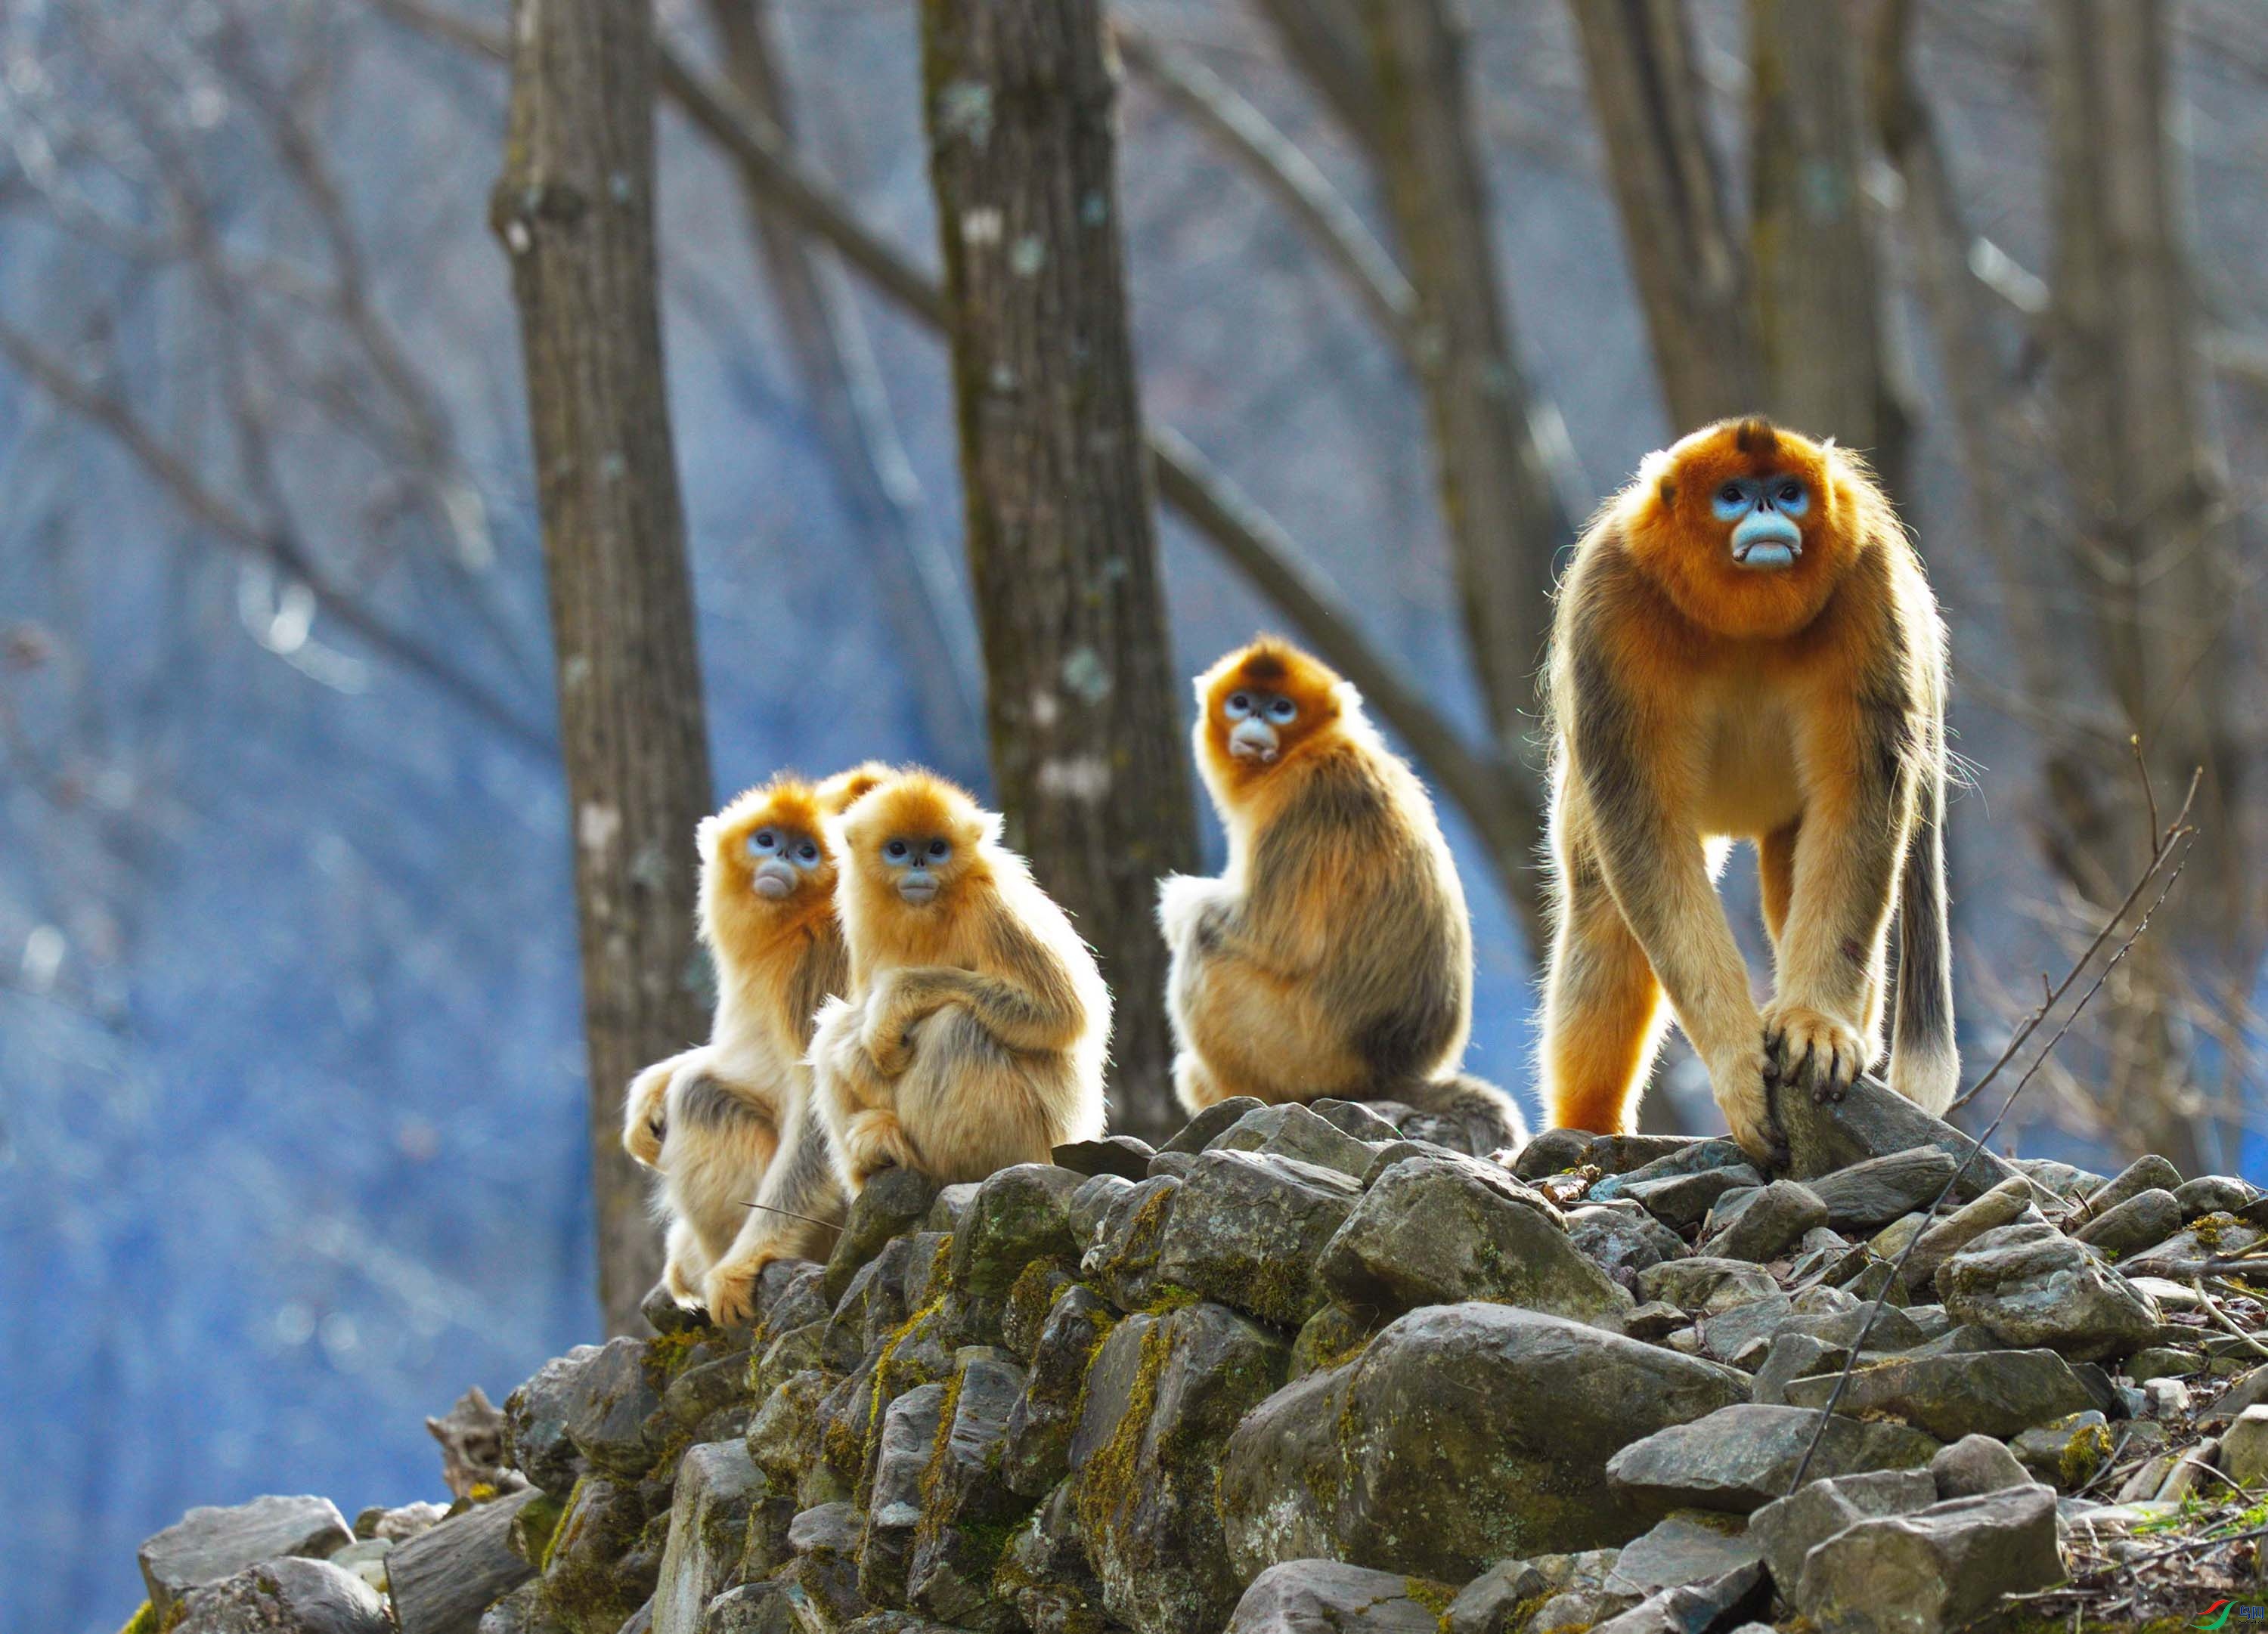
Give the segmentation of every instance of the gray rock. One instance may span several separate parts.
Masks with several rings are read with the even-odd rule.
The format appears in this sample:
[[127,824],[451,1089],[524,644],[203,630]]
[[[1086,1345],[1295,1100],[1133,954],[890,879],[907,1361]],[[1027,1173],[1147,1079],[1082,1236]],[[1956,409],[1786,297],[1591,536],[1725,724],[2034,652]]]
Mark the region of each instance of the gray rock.
[[1565,1214],[1570,1244],[1618,1282],[1666,1260],[1683,1257],[1689,1253],[1683,1240],[1635,1203],[1626,1201],[1575,1207]]
[[981,1183],[953,1238],[949,1277],[953,1299],[964,1306],[959,1331],[970,1342],[987,1343],[997,1337],[1009,1292],[1027,1266],[1043,1258],[1075,1264],[1079,1252],[1070,1226],[1067,1201],[1082,1182],[1081,1177],[1050,1165],[1027,1164],[999,1170]]
[[[1621,1449],[1606,1465],[1610,1489],[1627,1500],[1746,1513],[1786,1494],[1817,1427],[1821,1414],[1799,1409],[1742,1403],[1660,1430]],[[1938,1441],[1903,1424],[1863,1423],[1837,1417],[1829,1421],[1809,1471],[1818,1477],[1926,1466],[1940,1447]]]
[[984,1634],[1012,1625],[1008,1610],[990,1592],[1010,1524],[1029,1506],[1006,1485],[999,1471],[1011,1410],[1025,1387],[1025,1371],[998,1351],[971,1346],[960,1351],[947,1399],[952,1415],[942,1424],[923,1480],[924,1511],[909,1563],[906,1592],[912,1608],[961,1629]]
[[1646,1301],[1661,1300],[1684,1310],[1711,1314],[1780,1294],[1778,1284],[1757,1265],[1733,1260],[1698,1255],[1667,1261],[1638,1271],[1637,1296]]
[[1618,1550],[1608,1549],[1498,1561],[1464,1586],[1450,1603],[1441,1621],[1447,1634],[1512,1634],[1538,1627],[1587,1629],[1602,1617],[1614,1615],[1635,1603],[1635,1596],[1608,1591],[1605,1586],[1618,1561]]
[[1023,1618],[1034,1634],[1088,1634],[1105,1626],[1101,1587],[1088,1564],[1079,1535],[1071,1482],[1059,1484],[1011,1538],[996,1579],[996,1590]]
[[1821,1104],[1792,1085],[1767,1084],[1773,1120],[1787,1141],[1790,1175],[1813,1181],[1873,1159],[1909,1152],[1924,1146],[1936,1149],[1962,1166],[1954,1198],[1964,1202],[2016,1174],[2005,1160],[1978,1149],[1970,1136],[1928,1114],[1871,1076],[1860,1076],[1841,1100]]
[[1751,1561],[1716,1578],[1662,1591],[1647,1598],[1638,1606],[1594,1625],[1592,1634],[1705,1634],[1733,1621],[1769,1611],[1771,1604],[1770,1584],[1761,1563]]
[[1161,1151],[1152,1159],[1148,1170],[1149,1178],[1169,1177],[1178,1180],[1185,1177],[1194,1165],[1197,1153]]
[[[1893,1357],[1852,1371],[1837,1411],[1860,1417],[1893,1416],[1948,1443],[1976,1433],[2002,1439],[2095,1406],[2094,1399],[2060,1356],[2050,1350],[2036,1349],[1918,1358]],[[1834,1383],[1831,1378],[1815,1377],[1792,1380],[1785,1392],[1790,1406],[1823,1408]]]
[[[1317,1259],[1364,1196],[1358,1183],[1343,1171],[1280,1153],[1228,1147],[1218,1143],[1196,1159],[1159,1245],[1156,1277],[1288,1328],[1297,1327],[1325,1302],[1314,1276]],[[1267,1108],[1265,1112],[1300,1112],[1336,1140],[1354,1142],[1301,1107]],[[1264,1113],[1254,1113],[1221,1138],[1233,1139]]]
[[681,1305],[666,1283],[656,1282],[641,1301],[640,1314],[657,1336],[694,1331],[706,1325],[706,1314],[697,1307]]
[[1935,1279],[1946,1308],[1957,1321],[1984,1327],[2008,1347],[2054,1349],[2071,1359],[2096,1360],[2128,1354],[2155,1338],[2161,1320],[2155,1302],[2104,1264],[2094,1252],[2043,1224],[2015,1224],[1986,1231],[1947,1261]]
[[1673,1505],[1610,1490],[1602,1477],[1606,1458],[1631,1440],[1743,1398],[1746,1382],[1733,1371],[1580,1323],[1505,1305],[1464,1304],[1420,1308],[1390,1324],[1352,1362],[1288,1386],[1245,1418],[1229,1441],[1219,1479],[1219,1503],[1237,1571],[1249,1575],[1285,1560],[1329,1555],[1377,1568],[1461,1581],[1493,1559],[1619,1542],[1643,1530]]
[[1094,1244],[1101,1227],[1115,1203],[1141,1182],[1139,1177],[1130,1180],[1113,1174],[1093,1176],[1076,1189],[1065,1204],[1074,1242],[1082,1254]]
[[558,1626],[542,1611],[540,1582],[533,1579],[508,1594],[482,1613],[476,1627],[477,1634],[559,1634]]
[[2153,1153],[2139,1157],[2087,1196],[2078,1215],[2080,1219],[2093,1219],[2146,1191],[2154,1189],[2176,1191],[2184,1183],[2179,1171],[2164,1157]]
[[1812,1181],[1812,1188],[1827,1207],[1830,1224],[1840,1230],[1873,1231],[1914,1211],[1924,1210],[1940,1195],[1956,1167],[1954,1159],[1931,1146],[1867,1159]]
[[1792,1600],[1826,1634],[1932,1634],[1960,1627],[1998,1608],[2002,1595],[2052,1587],[2065,1578],[2058,1550],[2054,1495],[2034,1484],[1939,1504],[1915,1514],[1860,1520],[1816,1545],[1807,1557]]
[[2183,1284],[2205,1271],[2208,1262],[2218,1256],[2237,1255],[2258,1246],[2268,1235],[2268,1232],[2240,1222],[2231,1215],[2222,1214],[2202,1217],[2185,1229],[2144,1250],[2121,1259],[2120,1271],[2128,1277],[2159,1277]]
[[[618,1628],[652,1597],[659,1575],[662,1542],[648,1530],[649,1509],[637,1486],[593,1474],[583,1479],[551,1537],[541,1583],[540,1607],[543,1615],[572,1634],[600,1634]],[[436,1572],[436,1599],[450,1579]],[[396,1612],[401,1616],[400,1579],[396,1578]]]
[[1317,1274],[1324,1288],[1344,1305],[1391,1311],[1469,1300],[1493,1300],[1612,1328],[1636,1305],[1631,1295],[1575,1248],[1555,1207],[1499,1168],[1469,1159],[1418,1156],[1398,1163],[1376,1180],[1322,1254]]
[[2238,1213],[2262,1200],[2262,1189],[2239,1178],[2223,1175],[2207,1175],[2191,1180],[2174,1189],[2173,1195],[2180,1204],[2185,1219],[2193,1219],[2214,1213]]
[[1366,1102],[1324,1098],[1307,1104],[1314,1113],[1344,1132],[1365,1143],[1392,1142],[1399,1137],[1398,1126]]
[[1760,1549],[1744,1524],[1735,1518],[1708,1511],[1684,1511],[1672,1513],[1622,1549],[1607,1586],[1639,1596],[1716,1579],[1762,1560]]
[[171,1627],[170,1634],[393,1634],[380,1595],[360,1578],[320,1560],[279,1557],[254,1565],[202,1587],[188,1596],[181,1618]]
[[922,1225],[938,1200],[940,1189],[933,1179],[912,1168],[893,1167],[876,1174],[850,1204],[848,1215],[826,1263],[821,1291],[830,1308],[840,1301],[858,1270],[880,1253],[887,1241]]
[[564,1401],[566,1434],[578,1452],[594,1468],[618,1477],[636,1478],[649,1471],[668,1437],[669,1424],[646,1366],[647,1342],[624,1336],[613,1340],[578,1368],[568,1382]]
[[[1607,1201],[1627,1196],[1631,1186],[1715,1170],[1754,1170],[1746,1152],[1729,1138],[1676,1139],[1661,1151],[1636,1164],[1617,1168],[1607,1163],[1599,1166],[1610,1171],[1589,1189],[1592,1201]],[[1594,1137],[1583,1160],[1592,1162],[1603,1137]],[[1741,1183],[1761,1184],[1760,1176]]]
[[1749,1355],[1749,1365],[1756,1365],[1770,1341],[1793,1319],[1793,1303],[1786,1294],[1776,1293],[1764,1299],[1751,1301],[1705,1319],[1700,1325],[1701,1352],[1712,1358],[1736,1365],[1735,1358]]
[[2088,1220],[2073,1233],[2078,1240],[2114,1255],[2127,1256],[2162,1242],[2181,1230],[2186,1216],[2175,1193],[2162,1189],[2150,1189]]
[[858,1592],[866,1601],[887,1606],[903,1604],[907,1564],[922,1509],[922,1478],[937,1443],[946,1387],[943,1383],[930,1383],[907,1391],[888,1405],[876,1445],[865,1530],[859,1545]]
[[1080,1262],[1080,1272],[1123,1310],[1139,1310],[1150,1303],[1156,1277],[1159,1252],[1182,1180],[1158,1175],[1115,1196]]
[[1160,1152],[1193,1154],[1202,1151],[1248,1113],[1263,1108],[1268,1104],[1250,1096],[1235,1096],[1212,1104],[1200,1110],[1178,1133],[1163,1144]]
[[1779,1258],[1793,1249],[1808,1233],[1830,1222],[1828,1203],[1810,1188],[1796,1181],[1772,1181],[1736,1210],[1726,1210],[1724,1198],[1712,1211],[1704,1234],[1704,1251],[1717,1256],[1759,1262]]
[[[436,1502],[417,1501],[394,1507],[371,1506],[357,1513],[352,1528],[357,1540],[379,1539],[398,1543],[429,1528],[448,1516],[448,1505]],[[582,1347],[594,1353],[597,1347]]]
[[327,1498],[269,1495],[235,1506],[202,1506],[190,1509],[180,1520],[143,1542],[136,1555],[151,1603],[161,1622],[190,1591],[234,1577],[245,1568],[284,1557],[326,1557],[355,1540],[342,1514]]
[[394,1541],[384,1538],[359,1539],[328,1557],[328,1563],[357,1577],[374,1588],[383,1592],[387,1586],[385,1559],[395,1546]]
[[1068,1451],[1089,1364],[1117,1318],[1104,1301],[1084,1284],[1074,1284],[1060,1292],[1051,1305],[1032,1354],[1027,1386],[1011,1412],[1002,1457],[1002,1474],[1014,1491],[1036,1500],[1068,1474]]
[[[1440,1625],[1440,1615],[1412,1596],[1413,1579],[1328,1560],[1304,1560],[1280,1564],[1261,1573],[1241,1597],[1223,1634],[1437,1634]],[[1447,1585],[1432,1586],[1446,1597]]]
[[1743,1165],[1728,1167],[1708,1167],[1695,1173],[1645,1180],[1627,1176],[1616,1195],[1636,1201],[1663,1223],[1682,1231],[1697,1227],[1720,1196],[1737,1188],[1763,1186],[1764,1176],[1752,1167]]
[[1219,1625],[1232,1611],[1244,1579],[1232,1567],[1215,1491],[1221,1476],[1224,1441],[1283,1379],[1287,1346],[1272,1332],[1223,1306],[1203,1302],[1159,1316],[1131,1316],[1113,1330],[1092,1367],[1070,1453],[1077,1513],[1109,1616],[1138,1634],[1174,1634]]
[[2218,1461],[2222,1470],[2240,1487],[2253,1490],[2268,1483],[2268,1406],[2254,1406],[2244,1409],[2228,1426],[2221,1439]]
[[1939,1499],[1971,1497],[2029,1483],[2031,1476],[2002,1441],[1986,1434],[1970,1434],[1952,1443],[1932,1460],[1931,1471]]
[[756,1469],[743,1442],[729,1441],[690,1446],[678,1466],[670,1514],[668,1536],[652,1604],[653,1634],[703,1634],[703,1616],[710,1601],[723,1589],[743,1556],[750,1510],[766,1490],[765,1477]]
[[982,1182],[956,1182],[942,1188],[921,1223],[924,1230],[950,1233],[955,1231]]
[[1937,1286],[1937,1273],[1945,1262],[1995,1226],[2013,1226],[2018,1220],[2042,1221],[2032,1202],[2032,1183],[2020,1176],[2013,1176],[1926,1228],[1905,1262],[1904,1281],[1908,1291]]
[[1521,1147],[1513,1162],[1513,1172],[1519,1179],[1530,1181],[1582,1167],[1587,1161],[1587,1151],[1595,1137],[1586,1131],[1563,1129],[1541,1130]]
[[1373,1153],[1370,1145],[1345,1132],[1304,1105],[1295,1103],[1263,1107],[1249,1112],[1207,1145],[1207,1152],[1241,1152],[1283,1157],[1336,1171],[1359,1182],[1372,1164]]
[[1073,1142],[1054,1147],[1050,1155],[1055,1165],[1084,1175],[1114,1174],[1133,1181],[1146,1177],[1151,1159],[1156,1152],[1148,1143],[1131,1136],[1117,1135],[1097,1140]]
[[534,1575],[534,1566],[512,1547],[512,1525],[532,1504],[556,1505],[534,1488],[526,1488],[467,1510],[397,1545],[387,1558],[386,1566],[395,1622],[403,1634],[474,1634],[483,1610]]
[[1808,1553],[1819,1543],[1859,1520],[1917,1513],[1940,1500],[1935,1482],[1928,1471],[1900,1470],[1868,1473],[1808,1482],[1800,1491],[1765,1505],[1749,1518],[1749,1530],[1775,1582],[1791,1598]]
[[2058,1424],[2027,1431],[2009,1440],[2008,1449],[2036,1482],[2074,1492],[2092,1481],[2112,1455],[2117,1446],[2102,1410],[2088,1410]]
[[1848,1347],[1808,1333],[1789,1333],[1774,1336],[1761,1363],[1756,1367],[1750,1399],[1758,1405],[1787,1405],[1787,1387],[1792,1381],[1839,1370],[1850,1353]]
[[712,1600],[705,1614],[704,1634],[799,1634],[790,1604],[792,1592],[785,1584],[758,1580],[728,1590]]

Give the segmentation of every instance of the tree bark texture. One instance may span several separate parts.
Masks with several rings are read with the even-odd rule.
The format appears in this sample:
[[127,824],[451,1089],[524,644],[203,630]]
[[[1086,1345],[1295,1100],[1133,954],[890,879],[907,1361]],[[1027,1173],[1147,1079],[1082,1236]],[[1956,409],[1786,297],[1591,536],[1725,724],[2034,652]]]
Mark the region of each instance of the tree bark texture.
[[[1541,835],[1544,793],[1537,747],[1528,740],[1540,710],[1536,681],[1550,629],[1556,554],[1574,539],[1530,418],[1530,397],[1502,301],[1485,172],[1469,111],[1462,27],[1447,0],[1366,0],[1364,15],[1376,85],[1377,141],[1372,153],[1418,302],[1410,349],[1428,408],[1437,479],[1469,637],[1493,731],[1519,774],[1509,782],[1523,830]],[[1528,866],[1506,875],[1532,947],[1544,937],[1541,871]]]
[[1647,328],[1674,435],[1719,417],[1753,411],[1764,399],[1743,251],[1734,232],[1718,159],[1707,133],[1705,90],[1683,0],[1580,0],[1572,7],[1631,270]]
[[923,53],[925,111],[941,238],[969,553],[988,680],[987,711],[994,769],[1011,838],[1097,950],[1115,994],[1116,1125],[1149,1135],[1171,1126],[1165,950],[1153,920],[1157,878],[1194,865],[1196,849],[1182,720],[1183,684],[1172,661],[1159,575],[1148,460],[1138,412],[1115,169],[1115,66],[1106,60],[1099,0],[924,0]]
[[654,239],[653,42],[649,7],[620,0],[515,0],[512,79],[505,163],[491,203],[492,223],[510,256],[521,328],[568,786],[581,952],[600,1301],[610,1331],[630,1331],[661,1258],[639,1175],[618,1142],[622,1095],[635,1071],[706,1035],[709,1017],[696,938],[696,825],[711,806],[711,791],[682,512],[672,446],[659,320]]
[[1770,413],[1813,437],[1829,437],[1870,457],[1895,494],[1904,491],[1906,418],[1889,385],[1875,230],[1861,189],[1863,100],[1860,95],[1857,44],[1842,0],[1750,0],[1754,203],[1749,233],[1757,324]]

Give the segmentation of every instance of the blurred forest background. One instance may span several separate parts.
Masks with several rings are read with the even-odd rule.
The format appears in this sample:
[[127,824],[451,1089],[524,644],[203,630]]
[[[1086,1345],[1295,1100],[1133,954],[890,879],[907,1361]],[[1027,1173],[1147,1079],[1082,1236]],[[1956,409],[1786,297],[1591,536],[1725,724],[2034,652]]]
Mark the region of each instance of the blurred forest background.
[[[651,1246],[608,1134],[627,1071],[706,1029],[690,938],[693,815],[782,765],[822,773],[866,755],[924,759],[994,797],[1120,982],[1122,1126],[1160,1121],[1149,880],[1219,850],[1182,761],[1188,675],[1259,627],[1294,635],[1355,679],[1438,791],[1473,895],[1482,968],[1473,1066],[1527,1098],[1539,786],[1533,679],[1557,556],[1645,452],[1712,416],[1758,408],[1872,453],[1914,525],[1955,631],[1958,744],[1973,774],[1950,819],[1963,1045],[1974,1077],[2123,896],[2197,767],[2198,844],[2165,912],[2002,1132],[2026,1153],[2268,1174],[2261,1034],[2264,437],[2268,438],[2268,15],[2252,0],[661,0],[652,52],[636,5],[522,0],[521,63],[502,0],[20,0],[0,12],[0,1626],[94,1630],[131,1610],[133,1546],[188,1505],[293,1490],[397,1503],[438,1489],[423,1419],[476,1381],[495,1395],[634,1302]],[[1692,1065],[1673,1062],[1648,1113],[1661,1127],[1721,1128]],[[1727,887],[1760,973],[1749,864]]]

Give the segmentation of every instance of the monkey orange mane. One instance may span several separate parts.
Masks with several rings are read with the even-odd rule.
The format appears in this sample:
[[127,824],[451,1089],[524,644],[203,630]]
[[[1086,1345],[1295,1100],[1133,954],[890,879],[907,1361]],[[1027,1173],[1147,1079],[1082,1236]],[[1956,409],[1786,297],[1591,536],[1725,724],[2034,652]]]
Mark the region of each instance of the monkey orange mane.
[[[853,978],[863,982],[865,970],[878,963],[974,964],[960,943],[982,925],[983,917],[962,909],[993,887],[1000,818],[983,810],[968,791],[918,767],[894,770],[857,799],[834,824],[836,851],[846,866],[836,905],[858,964]],[[882,849],[892,838],[921,839],[946,837],[953,847],[949,859],[933,870],[940,887],[935,900],[917,909],[901,898]]]
[[[1867,498],[1874,491],[1855,456],[1752,416],[1705,426],[1646,460],[1633,482],[1614,503],[1631,555],[1660,585],[1680,613],[1705,631],[1732,637],[1779,637],[1793,634],[1816,617],[1857,556],[1892,523]],[[1794,476],[1808,489],[1809,504],[1799,523],[1803,548],[1793,564],[1775,572],[1752,572],[1734,561],[1727,542],[1729,528],[1712,511],[1713,497],[1728,481]]]
[[838,816],[844,813],[852,804],[891,777],[892,769],[879,761],[869,761],[827,778],[819,784],[815,792],[820,808],[830,816]]

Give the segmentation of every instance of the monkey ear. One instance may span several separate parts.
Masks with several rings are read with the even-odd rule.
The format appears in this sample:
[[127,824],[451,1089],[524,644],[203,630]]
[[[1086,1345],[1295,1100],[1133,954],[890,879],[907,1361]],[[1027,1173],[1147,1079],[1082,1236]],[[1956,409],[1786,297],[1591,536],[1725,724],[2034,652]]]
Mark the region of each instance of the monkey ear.
[[979,843],[997,845],[1000,843],[1005,826],[1005,817],[999,813],[986,812],[982,813],[979,828]]

